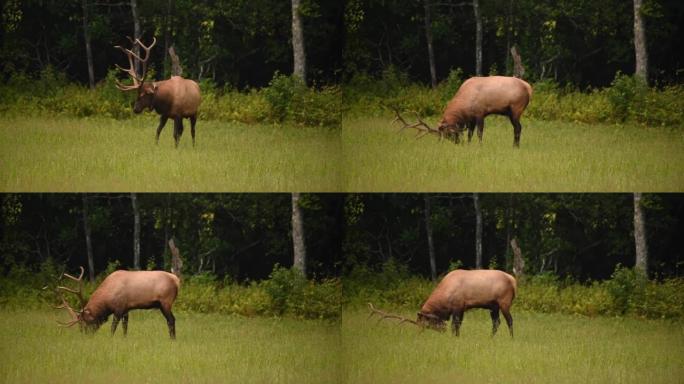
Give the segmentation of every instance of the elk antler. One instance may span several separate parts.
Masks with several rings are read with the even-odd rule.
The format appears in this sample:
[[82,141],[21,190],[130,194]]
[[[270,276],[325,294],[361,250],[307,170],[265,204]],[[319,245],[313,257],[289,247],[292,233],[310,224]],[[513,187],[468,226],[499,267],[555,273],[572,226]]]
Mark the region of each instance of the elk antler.
[[[71,279],[79,283],[79,287],[78,291],[67,287],[62,286],[58,286],[57,289],[76,294],[79,299],[82,308],[85,307],[86,302],[83,296],[83,280],[82,280],[84,273],[84,269],[81,265],[80,270],[80,274],[78,278],[66,273],[63,273],[63,276]],[[70,310],[74,310],[70,308]],[[61,276],[60,279],[61,281]]]
[[372,303],[367,303],[371,311],[368,318],[370,319],[373,315],[379,315],[378,323],[384,319],[397,319],[401,321],[397,324],[400,324],[407,322],[413,324],[422,328],[422,325],[415,321],[399,315],[391,314],[375,308]]
[[[133,48],[137,45],[145,51],[145,59],[142,58],[129,49],[124,48],[118,45],[114,47],[122,51],[127,55],[129,63],[129,68],[127,69],[121,67],[117,64],[114,65],[120,70],[127,73],[133,81],[133,85],[125,85],[116,80],[116,85],[119,90],[126,91],[136,89],[142,85],[146,76],[147,68],[147,61],[148,61],[151,48],[156,44],[156,38],[153,37],[153,42],[148,46],[146,46],[138,39],[133,40],[130,36],[126,36],[131,43]],[[142,75],[138,75],[135,70],[134,59],[142,63]]]
[[66,327],[70,327],[79,322],[80,320],[78,314],[67,302],[62,294],[58,291],[56,291],[58,295],[62,302],[62,305],[54,306],[55,309],[67,309],[68,312],[72,319],[72,320],[66,323],[58,321],[56,322],[61,326]]
[[443,135],[441,131],[437,129],[431,127],[423,121],[417,116],[418,122],[413,124],[408,124],[400,114],[398,108],[394,107],[390,108],[394,110],[396,117],[392,121],[392,123],[399,122],[404,125],[399,129],[399,133],[400,132],[407,128],[414,128],[420,131],[417,135],[416,139],[422,138],[424,136],[431,133],[439,135],[441,140]]

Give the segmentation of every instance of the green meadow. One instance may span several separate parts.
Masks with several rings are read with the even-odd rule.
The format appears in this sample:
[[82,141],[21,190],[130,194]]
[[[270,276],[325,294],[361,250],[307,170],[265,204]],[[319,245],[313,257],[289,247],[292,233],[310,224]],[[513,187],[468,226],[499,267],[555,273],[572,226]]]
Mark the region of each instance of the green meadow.
[[[628,383],[680,383],[684,377],[684,327],[678,322],[659,320],[642,320],[630,318],[589,317],[516,311],[514,305],[512,313],[514,321],[515,339],[510,337],[503,318],[497,335],[491,338],[491,322],[488,311],[474,310],[466,313],[459,337],[427,330],[422,332],[410,324],[397,325],[396,321],[368,319],[367,312],[350,310],[343,314],[342,333],[345,382],[350,383]],[[403,316],[414,318],[416,313],[407,313]]]
[[52,119],[34,117],[7,119],[0,123],[0,190],[7,192],[12,191],[88,192],[97,191],[115,192],[120,191],[206,192],[295,191],[341,191],[339,172],[339,130],[320,128],[309,128],[287,125],[249,125],[238,123],[214,121],[197,121],[197,147],[192,146],[189,123],[185,121],[185,129],[178,149],[174,148],[173,123],[169,121],[161,134],[159,144],[155,146],[155,135],[158,119],[148,115],[127,120],[58,118]]
[[252,318],[176,312],[177,341],[171,341],[168,336],[166,323],[159,311],[131,311],[127,338],[123,337],[121,324],[113,338],[110,333],[111,318],[95,335],[80,334],[77,328],[59,328],[54,321],[66,316],[55,311],[0,311],[0,383],[110,383],[114,382],[147,383],[327,383],[339,381],[341,365],[338,352],[339,340],[339,327],[336,323],[269,318]]
[[[586,192],[680,191],[684,189],[684,131],[680,128],[647,127],[633,124],[592,124],[522,119],[523,125],[520,148],[513,148],[513,129],[507,118],[492,115],[486,119],[483,142],[479,144],[474,134],[472,143],[455,144],[432,135],[416,140],[416,130],[397,133],[401,124],[391,123],[392,117],[382,118],[363,118],[344,120],[342,138],[344,159],[341,168],[343,181],[347,191],[421,191],[428,192],[447,191]],[[433,126],[438,122],[433,118],[426,121]],[[414,117],[406,114],[407,121],[413,121]]]

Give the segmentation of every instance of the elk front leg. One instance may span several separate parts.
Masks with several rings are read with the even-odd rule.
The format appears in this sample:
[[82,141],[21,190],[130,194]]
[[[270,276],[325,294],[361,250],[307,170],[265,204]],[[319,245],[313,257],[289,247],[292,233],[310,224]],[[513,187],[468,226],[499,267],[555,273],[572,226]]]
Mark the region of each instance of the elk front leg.
[[114,335],[120,319],[120,317],[115,314],[114,316],[113,314],[113,319],[111,328],[111,332],[112,336]]
[[160,120],[156,133],[156,144],[158,144],[160,134],[166,123],[169,117],[161,115],[163,116],[160,116]]

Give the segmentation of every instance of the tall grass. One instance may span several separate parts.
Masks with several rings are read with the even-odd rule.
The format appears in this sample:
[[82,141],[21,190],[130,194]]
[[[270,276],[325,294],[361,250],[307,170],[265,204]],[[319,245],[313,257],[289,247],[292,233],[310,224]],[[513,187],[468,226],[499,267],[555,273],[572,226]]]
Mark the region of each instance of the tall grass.
[[80,334],[76,328],[57,328],[55,313],[40,311],[0,311],[0,383],[71,383],[76,382],[99,383],[125,382],[140,383],[306,383],[339,382],[341,364],[339,360],[339,325],[325,322],[267,318],[248,318],[199,314],[176,311],[177,341],[169,341],[166,322],[158,310],[130,312],[128,337],[123,337],[120,328],[114,337],[110,336],[109,322],[93,336]]
[[[666,383],[679,382],[684,375],[684,330],[679,323],[666,321],[604,318],[590,318],[553,314],[541,314],[517,310],[513,309],[515,338],[510,338],[504,321],[495,337],[491,337],[491,322],[488,312],[481,310],[467,311],[458,339],[450,334],[430,331],[419,332],[412,324],[397,325],[387,321],[377,323],[364,311],[344,311],[342,324],[343,362],[346,383],[354,383],[547,383]],[[407,317],[414,317],[416,312],[404,312]]]
[[339,130],[275,125],[253,125],[199,120],[197,126],[197,146],[193,148],[189,130],[187,126],[178,149],[174,148],[172,124],[168,123],[161,135],[159,145],[153,143],[158,120],[152,115],[121,121],[111,119],[29,118],[4,119],[0,124],[0,191],[77,191],[182,191],[186,192],[237,191],[341,191],[339,172]]
[[[522,119],[523,128],[520,148],[513,148],[513,128],[507,119],[497,116],[487,117],[482,145],[474,138],[472,143],[458,145],[430,136],[415,141],[413,133],[405,131],[397,135],[398,126],[391,124],[391,115],[385,117],[352,119],[343,121],[342,140],[343,164],[341,168],[343,181],[347,191],[439,191],[586,192],[681,191],[684,187],[684,131],[679,129],[647,127],[631,124],[589,124]],[[428,119],[428,123],[434,124],[436,119]]]

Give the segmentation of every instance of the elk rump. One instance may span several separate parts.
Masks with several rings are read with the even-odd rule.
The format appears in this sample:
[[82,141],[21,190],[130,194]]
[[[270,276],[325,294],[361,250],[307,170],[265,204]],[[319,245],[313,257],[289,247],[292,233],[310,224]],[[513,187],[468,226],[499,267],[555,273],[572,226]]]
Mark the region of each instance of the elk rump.
[[417,324],[441,331],[445,331],[445,323],[451,316],[452,320],[452,333],[458,336],[465,311],[474,308],[482,308],[490,310],[493,327],[492,334],[493,336],[496,332],[500,323],[499,316],[499,310],[503,314],[508,326],[511,337],[513,336],[513,325],[510,310],[514,298],[516,294],[517,285],[514,277],[504,272],[496,270],[454,270],[444,277],[428,298],[417,315]]

